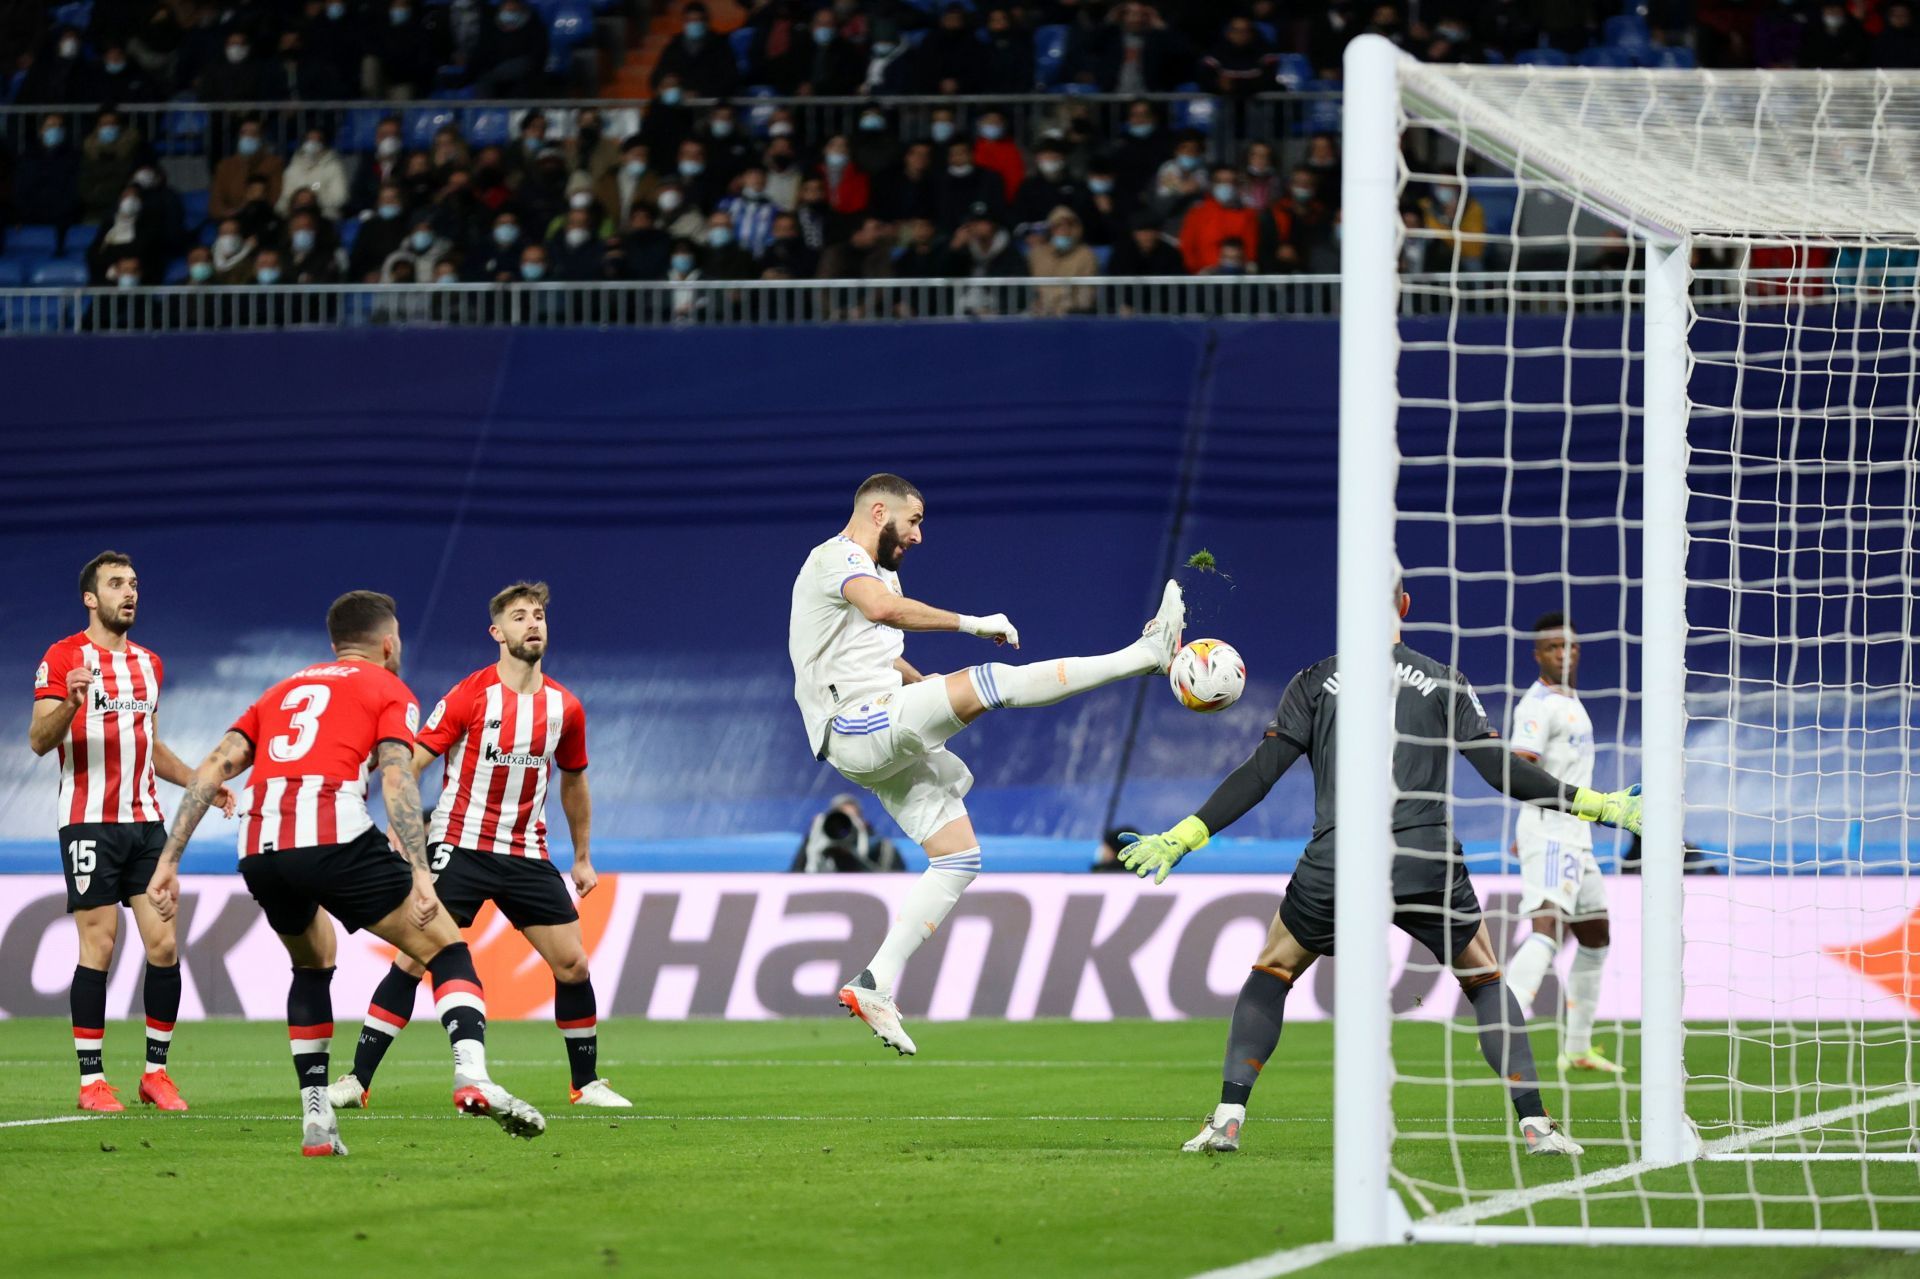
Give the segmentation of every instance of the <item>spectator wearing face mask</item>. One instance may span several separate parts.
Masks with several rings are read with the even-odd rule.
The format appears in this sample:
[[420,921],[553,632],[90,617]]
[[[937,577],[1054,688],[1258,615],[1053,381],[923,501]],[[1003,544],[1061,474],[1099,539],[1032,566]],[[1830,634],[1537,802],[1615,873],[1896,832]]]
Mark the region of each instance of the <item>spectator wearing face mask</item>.
[[871,197],[871,185],[868,175],[853,162],[850,141],[843,135],[835,135],[826,142],[817,173],[824,184],[829,207],[841,221],[840,225],[851,225],[852,221],[867,210]]
[[406,282],[396,278],[396,268],[402,263],[408,264],[413,280],[431,279],[434,265],[441,260],[457,261],[456,248],[451,240],[437,234],[430,217],[423,216],[413,220],[399,246],[382,261],[379,270],[380,283]]
[[67,231],[80,218],[79,184],[80,150],[70,141],[65,115],[50,113],[42,117],[40,124],[18,161],[14,181],[14,213],[21,224],[53,224],[56,228],[56,254],[64,254]]
[[434,54],[435,42],[424,23],[425,0],[373,0],[367,21],[368,43],[368,88],[371,96],[402,100],[424,97],[432,90],[440,61]]
[[189,286],[202,287],[212,287],[215,283],[212,250],[206,246],[195,246],[189,250],[186,256],[187,277],[186,282]]
[[250,116],[241,123],[233,153],[221,160],[214,170],[209,197],[209,216],[218,219],[234,216],[247,201],[247,182],[257,176],[266,182],[268,201],[277,201],[283,186],[284,167],[280,157],[265,145],[262,125],[257,117]]
[[726,39],[713,31],[706,6],[696,1],[682,8],[682,29],[663,49],[651,75],[651,85],[658,97],[668,76],[672,76],[688,96],[704,98],[727,98],[734,95],[738,80],[736,61]]
[[767,169],[769,197],[778,209],[790,212],[797,207],[799,189],[805,177],[796,149],[790,137],[774,138],[765,146],[764,161]]
[[1118,244],[1128,236],[1134,208],[1123,205],[1117,195],[1117,180],[1110,161],[1101,156],[1089,162],[1085,187],[1086,210],[1082,218],[1088,225],[1090,242],[1096,244]]
[[1275,168],[1273,145],[1266,142],[1253,142],[1247,146],[1240,179],[1243,194],[1250,207],[1261,208],[1269,206],[1286,192],[1286,179]]
[[351,183],[346,212],[357,214],[372,209],[377,201],[380,188],[386,183],[400,181],[404,166],[404,150],[399,119],[387,116],[376,127],[373,153],[361,157]]
[[340,274],[337,258],[337,242],[330,232],[312,212],[301,211],[289,219],[284,256],[285,267],[290,282],[302,284],[330,284],[339,282]]
[[705,232],[703,270],[705,278],[713,280],[739,281],[756,278],[759,274],[752,255],[740,245],[730,218],[726,213],[716,210],[709,218]]
[[[790,43],[788,59],[769,61],[769,73],[777,75],[794,85],[788,96],[847,96],[856,93],[865,76],[868,60],[860,46],[840,35],[833,9],[823,8],[815,11],[804,31]],[[769,81],[779,86],[781,78]]]
[[1007,137],[1007,119],[1004,113],[990,109],[980,117],[972,153],[973,162],[978,168],[997,175],[1003,184],[1003,201],[1012,203],[1026,174],[1025,160],[1019,145]]
[[682,143],[694,133],[694,121],[690,109],[683,105],[684,91],[676,77],[669,76],[645,107],[639,134],[647,143],[657,165],[670,169]]
[[900,164],[903,152],[898,130],[883,107],[878,102],[868,102],[861,110],[854,130],[849,139],[855,165],[863,172],[876,178],[893,170]]
[[78,172],[78,189],[83,221],[100,223],[114,209],[143,149],[143,142],[137,131],[129,127],[119,111],[108,109],[101,112],[92,131],[82,143]]
[[1207,192],[1208,178],[1204,136],[1187,129],[1177,139],[1173,156],[1156,172],[1153,189],[1148,194],[1146,206],[1171,227],[1177,227],[1187,208],[1203,198]]
[[1478,271],[1484,269],[1487,244],[1485,213],[1479,201],[1463,193],[1459,185],[1449,180],[1430,183],[1430,194],[1418,202],[1420,221],[1426,230],[1435,234],[1428,237],[1428,258],[1434,270],[1457,269],[1461,271]]
[[[542,112],[535,110],[529,112],[522,118],[517,137],[507,149],[503,157],[508,185],[517,189],[532,171],[541,156],[552,147],[549,122]],[[560,162],[565,167],[564,153]]]
[[1332,240],[1333,212],[1318,195],[1319,178],[1314,170],[1301,164],[1291,171],[1287,191],[1268,205],[1268,220],[1262,224],[1258,256],[1264,270],[1272,272],[1313,271],[1318,269],[1313,263],[1325,263],[1324,255]]
[[362,19],[345,0],[309,0],[306,23],[301,27],[308,55],[326,65],[333,76],[349,89],[348,96],[355,96],[363,87],[363,62],[367,49]]
[[[668,280],[676,283],[695,284],[705,279],[696,247],[690,240],[682,239],[674,243],[669,262]],[[705,312],[706,304],[706,291],[699,288],[675,289],[671,296],[672,317],[679,322],[692,321]]]
[[1005,186],[1002,177],[975,166],[972,146],[964,140],[955,140],[946,147],[946,172],[938,187],[936,221],[944,231],[956,228],[968,218],[970,209],[977,204],[986,204],[995,223],[1002,221],[1005,207]]
[[287,211],[294,193],[311,190],[317,198],[322,215],[336,220],[346,208],[349,196],[349,184],[343,160],[329,144],[326,131],[316,127],[309,130],[284,169],[278,206],[282,212]]
[[[614,234],[614,223],[609,213],[599,202],[593,193],[592,186],[584,173],[575,172],[568,179],[565,207],[550,220],[545,229],[546,238],[550,241],[568,225],[572,214],[577,212],[585,214],[596,238],[602,240],[609,238]],[[550,251],[549,262],[554,260]]]
[[1092,81],[1105,93],[1136,94],[1169,92],[1185,79],[1192,59],[1184,40],[1170,28],[1152,5],[1136,2],[1115,4],[1107,21],[1088,38],[1087,62]]
[[774,221],[778,212],[766,194],[766,172],[757,165],[748,168],[741,176],[738,192],[722,201],[719,207],[731,220],[738,242],[747,252],[757,258],[762,256],[772,238]]
[[183,202],[167,181],[165,171],[150,157],[134,169],[130,182],[140,190],[143,204],[143,216],[149,218],[162,247],[162,257],[169,259],[179,256],[189,248],[189,235]]
[[389,183],[381,188],[374,207],[363,219],[349,256],[348,277],[351,282],[379,282],[384,262],[400,249],[410,232],[402,190],[397,184]]
[[207,102],[255,102],[276,100],[273,81],[264,62],[255,56],[251,36],[246,30],[237,28],[230,31],[224,43],[224,58],[201,72],[195,91],[200,100]]
[[257,175],[248,179],[244,203],[234,216],[243,236],[259,244],[278,244],[284,229],[284,220],[279,216],[269,195],[265,178]]
[[1107,157],[1111,165],[1115,185],[1114,196],[1122,211],[1129,213],[1137,207],[1161,166],[1170,159],[1174,151],[1174,141],[1162,126],[1156,105],[1143,100],[1136,100],[1129,105],[1121,139],[1117,142]]
[[833,214],[827,202],[824,180],[813,175],[802,182],[795,211],[795,217],[808,248],[820,253],[836,236]]
[[1049,141],[1041,144],[1036,153],[1035,171],[1023,180],[1012,202],[1011,215],[1016,228],[1038,227],[1045,223],[1054,209],[1063,206],[1070,208],[1081,222],[1083,234],[1094,213],[1086,188],[1068,170],[1062,143]]
[[962,139],[956,109],[946,106],[935,106],[929,114],[928,138],[934,145],[938,154],[944,155],[949,144]]
[[663,180],[657,193],[655,202],[660,228],[674,239],[700,240],[706,225],[707,211],[688,200],[677,176]]
[[660,186],[660,177],[651,164],[650,148],[638,134],[626,140],[615,162],[600,173],[594,187],[596,198],[619,225],[626,225],[635,207],[653,204]]
[[453,68],[459,81],[463,83],[471,81],[492,16],[489,8],[480,0],[453,0],[448,4],[421,3],[417,17],[424,49],[437,65]]
[[475,255],[475,263],[467,277],[474,282],[502,283],[517,278],[519,265],[527,242],[515,211],[504,209],[497,214],[490,230],[487,243],[482,252]]
[[474,64],[476,94],[483,98],[536,98],[545,90],[549,40],[547,27],[523,0],[502,0],[480,41]]
[[[1099,274],[1098,259],[1085,242],[1081,220],[1073,210],[1063,205],[1053,210],[1046,221],[1044,233],[1035,236],[1028,255],[1029,272],[1036,278],[1091,277]],[[1040,287],[1035,292],[1032,306],[1034,314],[1044,316],[1090,313],[1095,306],[1094,288],[1090,285]]]
[[1810,25],[1800,49],[1799,64],[1802,68],[1845,70],[1859,69],[1870,65],[1871,43],[1861,23],[1853,17],[1846,4],[1829,0],[1819,8],[1817,20]]
[[1247,273],[1247,245],[1238,236],[1230,236],[1221,241],[1219,248],[1219,256],[1213,265],[1198,274],[1225,277],[1241,276]]
[[98,79],[98,93],[101,100],[126,105],[150,103],[160,101],[164,95],[152,77],[136,62],[131,59],[124,44],[116,41],[106,44],[102,50],[101,73]]
[[596,281],[604,278],[603,267],[606,254],[606,239],[593,224],[591,215],[586,209],[571,209],[563,224],[547,242],[546,254],[549,265],[549,278],[559,281],[579,283]]
[[128,183],[120,192],[115,206],[99,228],[87,253],[90,280],[97,284],[109,283],[108,270],[123,259],[137,259],[140,264],[139,274],[150,282],[157,282],[165,254],[151,220],[143,217],[144,205],[141,189]]
[[82,35],[76,28],[63,24],[55,27],[37,52],[14,98],[15,105],[40,105],[84,103],[98,100],[102,93],[98,78],[82,56]]
[[537,239],[544,239],[546,228],[569,209],[569,178],[563,153],[557,148],[548,148],[540,153],[531,171],[518,188],[515,199],[523,223]]
[[704,143],[691,138],[681,143],[678,149],[675,170],[683,194],[687,200],[704,211],[712,210],[726,190],[725,184],[718,182],[710,170]]
[[1212,171],[1211,184],[1204,199],[1190,209],[1182,222],[1179,236],[1182,256],[1190,273],[1199,274],[1216,265],[1220,258],[1220,246],[1228,238],[1238,239],[1243,247],[1257,243],[1259,232],[1259,214],[1245,206],[1238,189],[1237,170],[1223,164]]
[[237,285],[252,282],[254,270],[254,256],[258,246],[242,237],[237,221],[228,218],[218,225],[215,238],[210,248],[214,282],[223,285]]
[[707,174],[717,190],[729,190],[747,165],[756,159],[756,149],[740,124],[733,106],[723,103],[713,108],[705,121],[697,125],[693,137],[701,143]]

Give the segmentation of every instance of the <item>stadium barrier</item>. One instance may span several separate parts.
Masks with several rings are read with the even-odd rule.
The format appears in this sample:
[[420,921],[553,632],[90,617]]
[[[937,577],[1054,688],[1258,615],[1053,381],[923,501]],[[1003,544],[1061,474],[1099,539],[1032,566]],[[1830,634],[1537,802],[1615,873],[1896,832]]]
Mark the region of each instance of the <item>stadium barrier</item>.
[[[811,280],[377,285],[279,285],[0,289],[0,335],[241,331],[307,327],[505,326],[539,328],[769,325],[1046,317],[1258,319],[1338,315],[1341,302],[1338,275],[1063,277],[1041,279]],[[1637,297],[1634,278],[1616,271],[1576,273],[1502,272],[1455,276],[1442,272],[1410,276],[1402,312],[1408,316],[1621,310]],[[1744,285],[1730,273],[1704,276],[1695,292],[1702,305],[1784,305],[1797,300],[1778,291],[1758,295],[1752,282],[1787,273],[1746,272]],[[1812,287],[1803,271],[1792,276],[1801,290]]]
[[[1048,130],[1065,130],[1076,120],[1087,120],[1099,145],[1122,137],[1130,104],[1142,97],[1156,105],[1167,128],[1195,128],[1207,135],[1217,156],[1232,159],[1250,141],[1303,142],[1313,133],[1340,130],[1340,94],[1336,91],[1265,93],[1238,105],[1201,93],[969,95],[873,98],[745,96],[731,100],[746,129],[762,140],[775,113],[785,111],[794,124],[798,141],[815,145],[836,134],[855,135],[861,112],[877,101],[890,116],[896,137],[928,138],[935,111],[953,110],[964,124],[990,108],[1008,116],[1008,138],[1031,146]],[[367,101],[363,100],[233,103],[164,102],[114,107],[162,158],[220,158],[230,151],[240,122],[258,116],[271,142],[286,150],[297,144],[311,127],[325,129],[343,154],[371,153],[377,125],[388,116],[400,120],[408,150],[429,150],[438,128],[455,125],[471,147],[511,144],[530,110],[547,116],[550,141],[573,137],[579,112],[593,108],[601,113],[604,136],[621,139],[639,132],[644,111],[633,99]],[[104,104],[90,103],[59,106],[0,106],[0,133],[18,154],[49,110],[85,118],[97,114]],[[682,106],[696,121],[721,100],[689,99]],[[69,129],[77,139],[85,129]]]
[[[1145,888],[1130,876],[989,875],[968,892],[942,930],[910,960],[899,988],[902,1007],[912,1016],[1103,1019],[1226,1017],[1285,888],[1286,876],[1178,876],[1161,888]],[[580,907],[601,1008],[618,1017],[752,1019],[837,1015],[833,991],[872,954],[912,882],[910,876],[607,875]],[[1901,878],[1784,883],[1765,876],[1689,878],[1686,1017],[1883,1021],[1920,1014],[1920,967],[1900,936],[1920,924],[1920,907]],[[182,1017],[283,1017],[287,967],[283,952],[237,875],[184,877],[180,930],[185,990]],[[59,875],[0,877],[0,1016],[64,1016],[76,945]],[[494,1018],[537,1018],[551,1015],[552,978],[521,937],[489,906],[469,932]],[[1599,1011],[1604,1021],[1639,1017],[1639,881],[1627,877],[1609,885],[1614,956]],[[1398,932],[1393,935],[1393,1007],[1407,1017],[1452,1018],[1461,1007],[1456,985]],[[362,933],[341,937],[334,1005],[342,1018],[360,1016],[393,951]],[[1520,878],[1491,876],[1475,881],[1496,930],[1510,936],[1531,927],[1518,913]],[[1332,1008],[1333,961],[1323,961],[1288,1001],[1288,1019],[1325,1019]],[[125,1017],[139,997],[139,947],[122,946],[109,981],[109,1016]],[[1769,945],[1751,945],[1753,929],[1765,931]]]

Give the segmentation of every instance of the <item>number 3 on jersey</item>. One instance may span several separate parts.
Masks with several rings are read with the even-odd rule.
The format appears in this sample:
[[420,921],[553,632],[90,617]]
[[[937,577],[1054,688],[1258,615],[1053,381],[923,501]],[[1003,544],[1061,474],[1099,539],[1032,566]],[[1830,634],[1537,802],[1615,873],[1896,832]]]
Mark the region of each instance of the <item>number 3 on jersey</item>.
[[332,694],[329,686],[318,684],[297,685],[286,693],[280,709],[292,711],[289,724],[294,733],[276,736],[268,741],[268,753],[273,760],[284,763],[295,761],[306,755],[317,739],[320,717],[328,705]]

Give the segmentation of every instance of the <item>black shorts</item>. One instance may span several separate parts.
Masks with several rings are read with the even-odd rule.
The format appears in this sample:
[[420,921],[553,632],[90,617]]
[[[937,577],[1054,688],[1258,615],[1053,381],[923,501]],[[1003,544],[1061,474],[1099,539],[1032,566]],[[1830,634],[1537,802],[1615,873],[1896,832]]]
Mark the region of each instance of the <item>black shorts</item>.
[[[1393,923],[1429,950],[1440,961],[1451,964],[1476,936],[1482,920],[1481,905],[1464,868],[1452,867],[1452,889],[1395,898]],[[1335,935],[1334,895],[1331,876],[1295,876],[1290,882],[1278,913],[1288,932],[1304,947],[1320,955],[1333,955]]]
[[460,927],[469,927],[487,900],[493,900],[514,928],[565,924],[577,921],[578,913],[561,871],[550,861],[543,858],[509,856],[457,847],[444,842],[429,845],[430,862],[440,899]]
[[412,871],[409,863],[391,848],[386,835],[377,828],[371,828],[349,843],[284,849],[242,858],[239,869],[252,896],[262,908],[274,932],[288,937],[304,933],[322,906],[351,933],[380,921],[406,900],[412,890]]
[[166,829],[160,821],[121,823],[81,823],[62,826],[59,831],[60,854],[67,887],[67,912],[131,902],[134,897],[144,894],[156,868],[166,840]]

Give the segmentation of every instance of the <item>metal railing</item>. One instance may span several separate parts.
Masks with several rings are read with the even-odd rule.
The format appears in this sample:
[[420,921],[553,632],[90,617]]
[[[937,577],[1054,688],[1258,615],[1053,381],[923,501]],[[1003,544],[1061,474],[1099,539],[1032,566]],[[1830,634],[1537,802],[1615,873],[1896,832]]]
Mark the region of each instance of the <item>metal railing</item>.
[[[506,326],[527,327],[756,326],[968,320],[993,321],[1056,317],[1230,319],[1325,318],[1340,312],[1340,276],[1334,275],[803,281],[216,286],[0,289],[0,335],[185,332],[376,326]],[[1618,310],[1639,301],[1638,278],[1619,272],[1426,274],[1402,277],[1401,312],[1409,317]],[[1693,298],[1699,307],[1790,303],[1806,299],[1765,292],[1767,281],[1730,275],[1698,281]]]
[[[220,158],[230,152],[242,120],[259,116],[270,143],[284,153],[299,143],[311,127],[324,129],[344,154],[370,153],[377,125],[390,116],[400,120],[408,150],[429,149],[434,132],[447,124],[459,129],[470,146],[512,142],[529,110],[547,115],[550,141],[572,137],[580,110],[600,110],[606,136],[621,139],[639,131],[646,107],[630,99],[530,101],[461,100],[123,104],[115,108],[159,156]],[[740,98],[732,101],[745,127],[760,139],[777,113],[785,110],[794,123],[797,143],[817,145],[837,133],[856,137],[859,115],[876,100],[889,115],[891,133],[900,138],[928,138],[936,110],[953,109],[962,130],[989,107],[1007,114],[1010,139],[1030,146],[1051,129],[1069,130],[1077,118],[1086,120],[1097,147],[1122,139],[1132,95],[1070,93],[1009,96]],[[1289,92],[1234,101],[1201,94],[1147,94],[1169,127],[1196,127],[1206,133],[1216,158],[1237,157],[1244,144],[1256,140],[1303,144],[1312,133],[1340,129],[1340,95],[1336,92]],[[79,140],[90,130],[102,104],[78,104],[60,107],[0,106],[0,133],[17,155],[51,110],[69,116],[69,136]],[[697,98],[684,104],[692,122],[701,119],[717,101]]]

